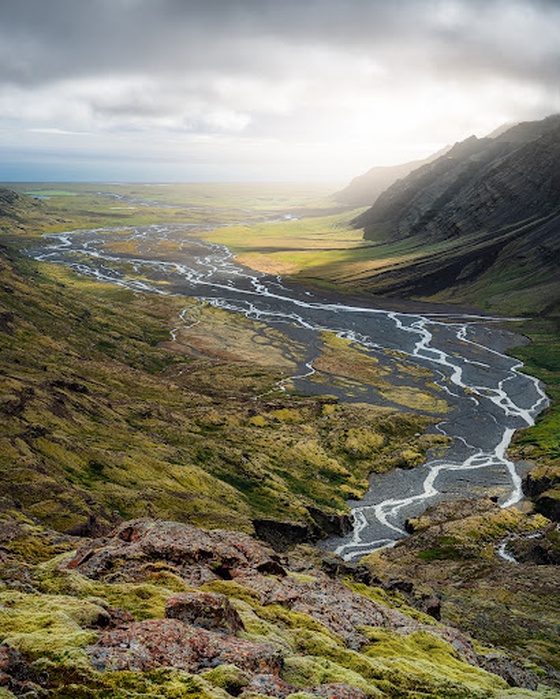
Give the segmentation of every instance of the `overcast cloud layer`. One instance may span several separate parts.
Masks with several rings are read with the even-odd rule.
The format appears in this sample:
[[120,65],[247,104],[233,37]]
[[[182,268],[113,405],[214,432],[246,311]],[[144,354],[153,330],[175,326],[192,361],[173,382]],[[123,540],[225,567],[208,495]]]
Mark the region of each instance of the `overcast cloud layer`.
[[484,135],[505,122],[539,118],[560,110],[560,2],[539,0],[343,0],[3,0],[0,11],[0,179],[203,180],[326,179],[343,181],[377,164],[392,164],[421,157],[473,133]]

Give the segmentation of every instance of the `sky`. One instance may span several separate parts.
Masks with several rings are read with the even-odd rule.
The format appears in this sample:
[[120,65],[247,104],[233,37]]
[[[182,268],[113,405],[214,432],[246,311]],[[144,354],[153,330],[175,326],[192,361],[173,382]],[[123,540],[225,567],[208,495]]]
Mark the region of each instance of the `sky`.
[[0,181],[321,181],[344,182],[374,166],[397,164],[421,158],[471,135],[484,136],[503,124],[540,118],[560,111],[560,0],[2,0],[0,4]]

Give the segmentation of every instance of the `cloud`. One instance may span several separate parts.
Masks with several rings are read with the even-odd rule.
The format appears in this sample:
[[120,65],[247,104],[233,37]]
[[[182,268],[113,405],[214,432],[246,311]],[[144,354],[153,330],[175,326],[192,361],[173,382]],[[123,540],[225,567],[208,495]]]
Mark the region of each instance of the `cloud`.
[[[19,0],[3,6],[0,30],[0,127],[41,130],[46,139],[53,131],[131,134],[141,132],[214,136],[218,144],[222,135],[232,135],[243,151],[242,139],[264,139],[266,143],[301,144],[341,143],[355,148],[354,162],[374,157],[374,151],[386,159],[398,158],[403,145],[453,140],[474,131],[494,128],[501,121],[538,117],[560,109],[560,7],[557,2],[542,0],[402,0],[398,4],[377,0],[173,0]],[[389,154],[388,139],[398,139],[401,132],[400,142]]]

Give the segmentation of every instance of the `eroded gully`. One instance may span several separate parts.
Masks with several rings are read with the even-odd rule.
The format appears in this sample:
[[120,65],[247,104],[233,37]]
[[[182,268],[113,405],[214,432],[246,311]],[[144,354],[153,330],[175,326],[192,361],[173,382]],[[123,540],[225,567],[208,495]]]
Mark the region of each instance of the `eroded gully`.
[[[286,286],[279,277],[268,276],[239,266],[227,248],[201,240],[197,235],[211,228],[194,225],[158,225],[115,230],[81,230],[45,236],[45,245],[27,251],[33,258],[67,264],[82,274],[140,291],[180,294],[270,324],[283,324],[284,330],[313,345],[318,331],[331,331],[355,343],[373,356],[381,356],[387,349],[404,353],[410,362],[431,370],[452,409],[435,428],[453,441],[443,458],[428,458],[425,464],[415,469],[371,476],[369,493],[360,501],[350,501],[355,528],[348,537],[330,539],[320,544],[351,560],[381,547],[390,546],[405,535],[404,520],[421,513],[428,505],[440,500],[498,492],[501,507],[516,505],[522,498],[520,469],[505,454],[515,430],[532,424],[536,415],[547,405],[547,398],[538,380],[520,372],[521,364],[500,351],[504,331],[491,327],[495,319],[471,315],[405,313],[325,300],[304,290]],[[329,387],[305,381],[314,370],[308,357],[293,380],[299,391],[329,393]],[[110,251],[111,243],[133,241],[138,252],[131,256]],[[162,243],[168,241],[180,246],[180,254],[171,259],[161,259]]]

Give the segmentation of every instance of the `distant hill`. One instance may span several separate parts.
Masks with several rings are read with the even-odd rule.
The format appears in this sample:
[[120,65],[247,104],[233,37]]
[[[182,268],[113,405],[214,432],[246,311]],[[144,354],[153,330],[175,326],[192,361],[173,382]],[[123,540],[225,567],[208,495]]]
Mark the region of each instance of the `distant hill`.
[[[560,256],[560,114],[540,121],[520,123],[492,138],[479,139],[473,136],[455,145],[448,153],[414,171],[381,194],[372,207],[355,219],[354,225],[364,228],[364,238],[379,245],[405,244],[416,251],[412,262],[376,275],[372,287],[378,292],[402,295],[431,296],[451,288],[471,301],[480,301],[493,285],[492,293],[500,294],[526,292],[525,296],[538,288],[550,302],[560,299],[560,285],[557,281]],[[472,287],[484,277],[484,289]],[[528,299],[528,306],[534,305],[534,299]]]
[[0,231],[12,231],[16,228],[21,228],[27,223],[38,216],[45,215],[44,204],[38,200],[19,194],[14,191],[0,187]]
[[433,161],[448,151],[447,147],[426,159],[416,160],[393,166],[375,166],[362,175],[355,177],[348,186],[331,196],[337,201],[356,208],[364,206],[371,206],[385,190],[398,180],[405,177],[418,168]]

